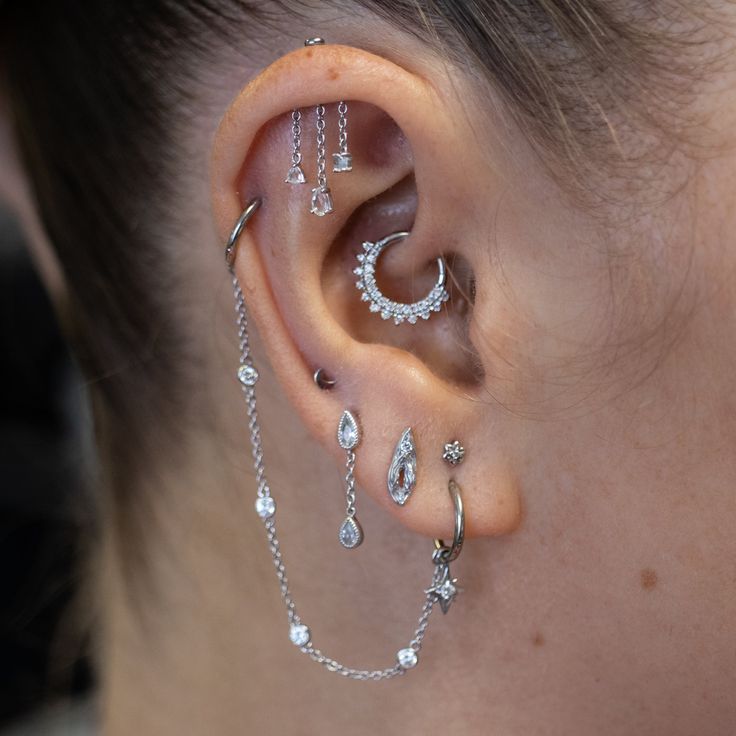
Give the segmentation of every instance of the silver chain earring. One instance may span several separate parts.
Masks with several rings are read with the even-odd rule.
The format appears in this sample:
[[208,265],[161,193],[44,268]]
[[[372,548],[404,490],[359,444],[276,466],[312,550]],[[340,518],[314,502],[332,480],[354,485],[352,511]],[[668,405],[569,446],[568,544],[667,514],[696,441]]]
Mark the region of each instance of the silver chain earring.
[[352,171],[352,155],[348,149],[347,117],[348,107],[344,101],[340,101],[338,105],[339,151],[332,154],[333,164],[333,172],[338,173]]
[[374,243],[367,241],[363,243],[363,252],[356,255],[360,265],[352,271],[360,278],[355,284],[361,295],[361,300],[369,303],[370,312],[380,313],[383,320],[392,319],[397,326],[405,321],[414,325],[420,318],[427,320],[433,312],[439,312],[444,302],[448,301],[449,295],[446,288],[446,267],[443,257],[437,259],[439,274],[434,286],[426,297],[414,303],[399,303],[384,296],[377,284],[375,272],[378,258],[387,247],[408,237],[409,232],[396,232]]
[[301,112],[298,110],[292,110],[292,164],[287,173],[285,182],[291,184],[302,184],[306,182],[306,177],[303,169],[301,165],[302,160],[301,145]]
[[354,549],[362,543],[364,537],[362,528],[356,517],[356,510],[355,505],[356,497],[354,473],[356,458],[355,451],[361,439],[359,426],[354,414],[345,409],[338,424],[337,437],[338,443],[342,449],[346,450],[346,517],[339,529],[338,538],[343,547],[347,549]]
[[[449,565],[459,556],[464,540],[464,512],[460,488],[454,480],[449,481],[448,489],[454,508],[454,531],[452,544],[448,546],[440,539],[434,539],[435,550],[432,554],[433,572],[430,587],[424,591],[424,599],[415,629],[408,646],[398,651],[393,664],[383,669],[358,669],[349,667],[326,655],[313,644],[311,630],[301,619],[290,589],[286,568],[277,534],[275,517],[277,509],[266,475],[256,396],[258,376],[251,353],[247,312],[243,292],[234,271],[239,239],[246,225],[261,204],[260,199],[253,199],[237,220],[225,248],[225,259],[232,276],[240,351],[240,365],[238,371],[241,387],[245,400],[256,485],[256,511],[263,523],[289,625],[289,639],[300,651],[329,671],[350,679],[362,681],[380,681],[402,675],[416,666],[434,606],[438,604],[445,613],[457,594],[456,579],[452,578]],[[449,579],[452,589],[445,585]]]
[[317,123],[317,186],[312,189],[310,212],[321,217],[333,212],[333,203],[331,193],[327,183],[326,171],[325,124],[325,109],[324,105],[318,105],[316,109]]

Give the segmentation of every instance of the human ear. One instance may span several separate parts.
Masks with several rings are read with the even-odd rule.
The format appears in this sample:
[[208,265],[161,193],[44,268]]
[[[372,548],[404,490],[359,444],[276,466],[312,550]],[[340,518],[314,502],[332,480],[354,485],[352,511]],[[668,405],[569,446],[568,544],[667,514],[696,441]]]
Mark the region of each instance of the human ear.
[[[470,236],[472,216],[464,199],[477,165],[463,139],[468,133],[452,114],[454,103],[415,72],[361,50],[341,45],[299,49],[274,63],[242,90],[225,114],[214,141],[212,180],[213,209],[222,241],[226,240],[245,203],[258,196],[263,203],[240,241],[235,271],[279,382],[311,433],[338,458],[345,458],[335,438],[339,418],[346,407],[359,415],[363,434],[355,473],[360,486],[409,528],[434,537],[451,535],[454,519],[446,486],[451,476],[463,487],[468,535],[508,533],[519,523],[520,505],[517,488],[500,454],[488,449],[486,404],[475,400],[484,372],[472,343],[472,298],[474,265],[480,257]],[[452,270],[447,286],[450,298],[439,313],[399,325],[370,310],[357,288],[355,270],[365,241],[373,242],[400,230],[411,234],[386,252],[376,270],[384,291],[399,302],[414,302],[432,288],[441,256]],[[310,213],[309,194],[315,183],[314,106],[325,104],[332,151],[337,149],[335,103],[348,101],[353,172],[328,175],[335,211],[321,218]],[[412,427],[418,462],[416,490],[404,506],[395,505],[387,490],[388,467],[401,434]],[[291,162],[291,110],[302,109],[302,163],[312,184],[292,185],[283,180]],[[464,464],[451,468],[442,459],[444,443],[459,438],[469,453]],[[337,381],[333,391],[322,391],[311,381],[315,368],[322,368]]]

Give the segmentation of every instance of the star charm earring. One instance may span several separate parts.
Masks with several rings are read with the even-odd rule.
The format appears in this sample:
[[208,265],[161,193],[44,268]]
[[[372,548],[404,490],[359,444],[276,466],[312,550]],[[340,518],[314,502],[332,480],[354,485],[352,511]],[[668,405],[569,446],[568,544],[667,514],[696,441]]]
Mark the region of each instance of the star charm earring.
[[457,584],[457,578],[451,578],[449,564],[444,564],[439,567],[436,575],[434,584],[424,592],[433,596],[435,600],[439,604],[443,614],[446,614],[457,595],[460,590]]

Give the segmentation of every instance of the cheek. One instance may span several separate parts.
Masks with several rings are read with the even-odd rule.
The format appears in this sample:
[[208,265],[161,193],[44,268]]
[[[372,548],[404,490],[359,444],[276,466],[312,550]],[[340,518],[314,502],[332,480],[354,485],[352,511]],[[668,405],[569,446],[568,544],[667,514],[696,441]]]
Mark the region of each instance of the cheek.
[[691,226],[686,208],[678,207],[664,221],[646,217],[620,228],[605,227],[599,222],[550,197],[532,197],[527,190],[525,197],[506,197],[496,211],[487,248],[489,256],[476,274],[479,285],[471,335],[487,372],[489,387],[502,403],[516,413],[548,419],[596,409],[621,393],[628,392],[655,369],[676,333],[685,324],[695,298],[697,283],[693,280]]

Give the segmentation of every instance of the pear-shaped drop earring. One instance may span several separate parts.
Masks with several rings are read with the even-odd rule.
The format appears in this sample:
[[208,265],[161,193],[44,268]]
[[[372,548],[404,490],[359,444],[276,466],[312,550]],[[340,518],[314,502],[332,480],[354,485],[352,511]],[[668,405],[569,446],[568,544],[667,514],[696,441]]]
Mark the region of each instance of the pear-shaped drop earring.
[[343,547],[347,549],[353,549],[359,546],[364,538],[362,528],[356,517],[355,498],[355,485],[354,472],[356,457],[354,451],[357,447],[361,439],[360,430],[356,417],[349,410],[345,410],[342,415],[338,426],[337,435],[338,443],[342,449],[346,450],[347,455],[346,462],[347,471],[346,476],[346,517],[339,529],[338,538]]
[[292,164],[286,175],[285,182],[289,184],[302,184],[306,182],[306,177],[301,164],[302,160],[301,145],[301,112],[298,110],[292,110]]

